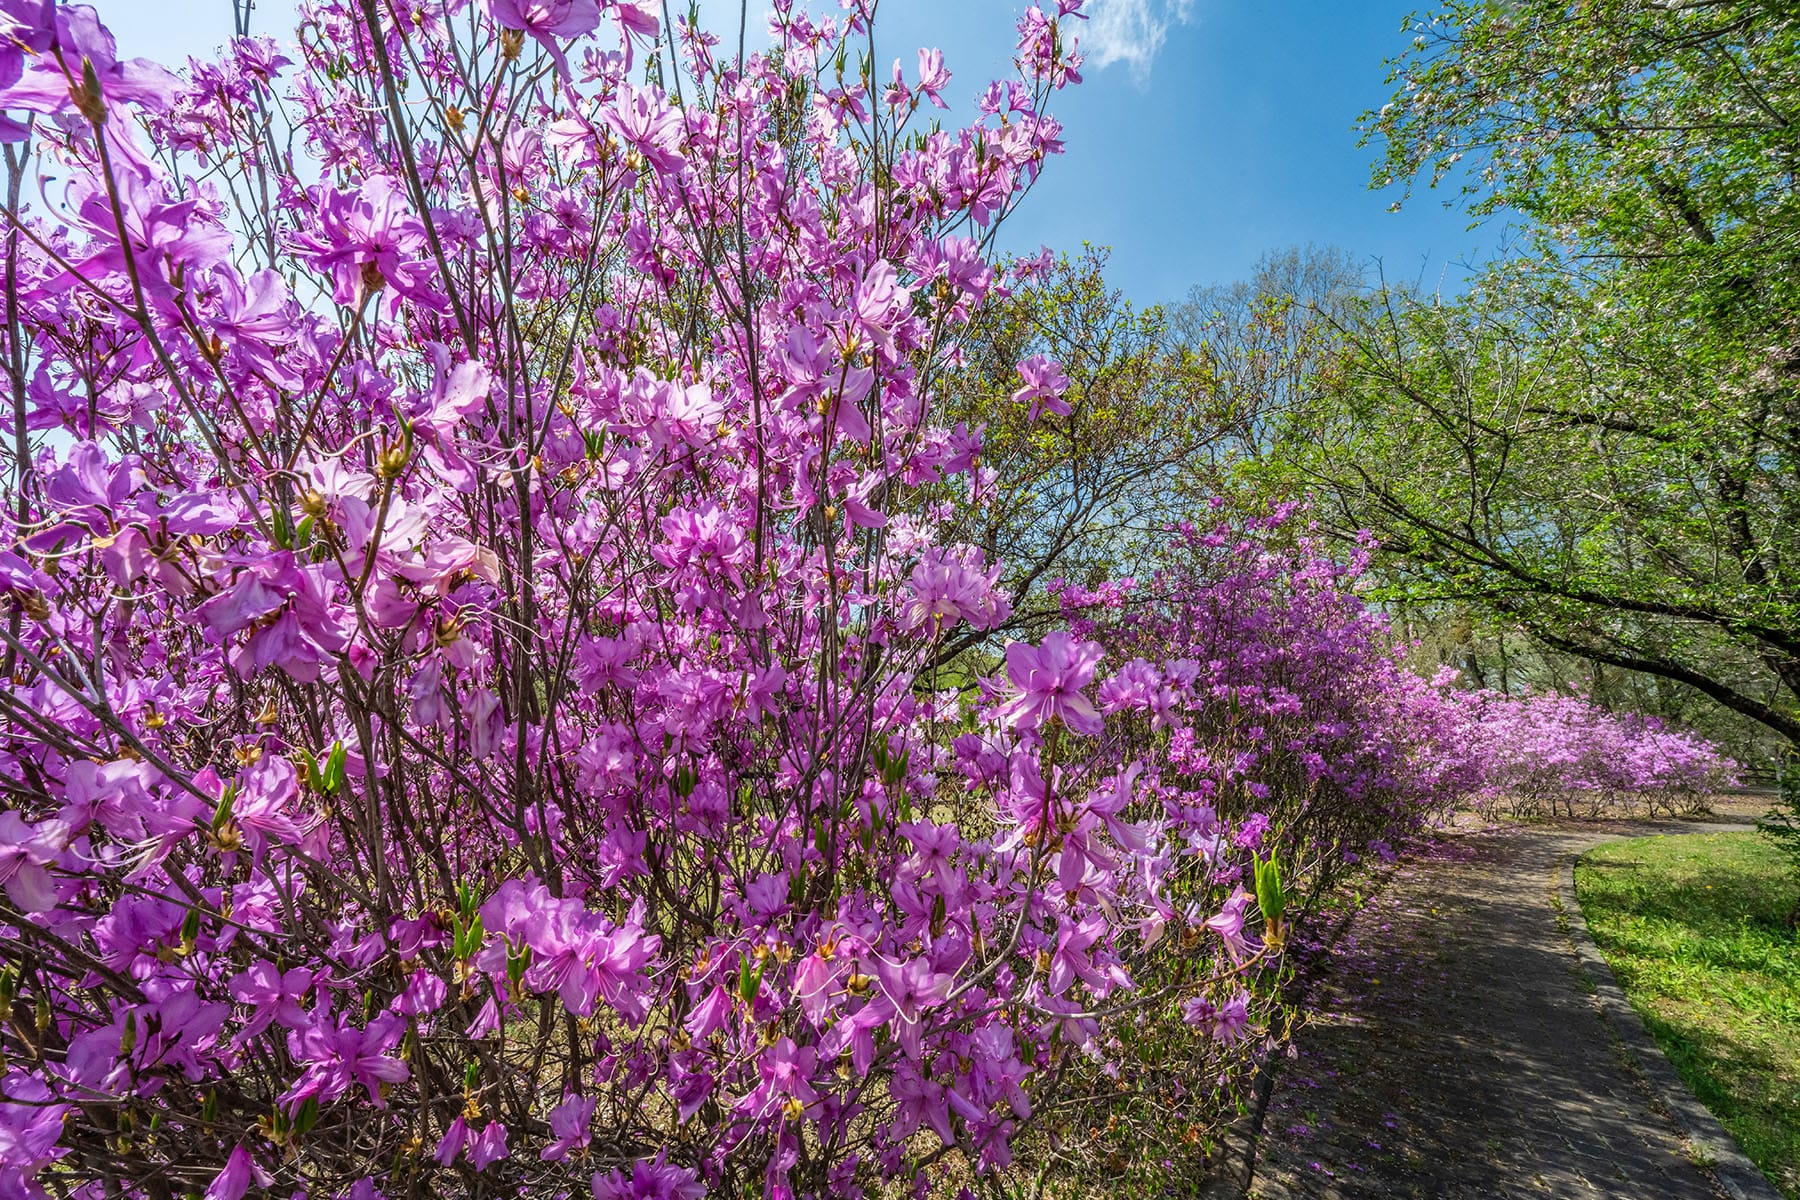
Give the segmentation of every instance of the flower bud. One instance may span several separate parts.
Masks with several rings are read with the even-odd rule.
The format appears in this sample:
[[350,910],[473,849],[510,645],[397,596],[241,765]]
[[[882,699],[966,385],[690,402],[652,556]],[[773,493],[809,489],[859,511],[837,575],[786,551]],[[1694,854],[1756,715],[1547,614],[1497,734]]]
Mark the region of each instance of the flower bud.
[[243,845],[242,831],[234,822],[226,821],[221,827],[208,835],[208,840],[219,853],[231,853],[240,850]]
[[107,112],[101,87],[92,61],[84,56],[82,60],[82,79],[80,83],[71,85],[70,94],[72,105],[94,126],[103,126],[107,120]]
[[404,472],[410,457],[409,453],[404,445],[392,445],[379,452],[376,463],[377,473],[386,479],[396,478]]
[[51,616],[53,610],[46,597],[41,592],[34,590],[14,594],[24,615],[33,622],[43,622]]

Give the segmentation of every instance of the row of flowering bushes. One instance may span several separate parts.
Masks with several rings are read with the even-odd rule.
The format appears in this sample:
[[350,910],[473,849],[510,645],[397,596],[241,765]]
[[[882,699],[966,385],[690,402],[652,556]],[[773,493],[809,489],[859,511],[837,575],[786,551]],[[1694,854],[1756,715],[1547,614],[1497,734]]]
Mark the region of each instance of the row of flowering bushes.
[[1486,764],[1479,799],[1487,805],[1520,815],[1590,814],[1637,806],[1654,813],[1692,811],[1721,789],[1736,784],[1738,767],[1712,744],[1688,732],[1671,728],[1657,718],[1638,714],[1614,714],[1582,698],[1558,695],[1508,696],[1487,692],[1472,695],[1472,744]]
[[[1288,937],[1310,942],[1330,935],[1335,921],[1321,919],[1363,857],[1383,859],[1461,804],[1534,816],[1635,804],[1670,811],[1694,808],[1734,780],[1736,766],[1708,742],[1639,714],[1613,714],[1579,698],[1462,691],[1447,669],[1428,682],[1402,665],[1405,654],[1384,617],[1360,598],[1368,555],[1327,553],[1284,505],[1265,517],[1179,529],[1152,579],[1118,581],[1093,590],[1056,584],[1071,630],[1105,650],[1114,672],[1096,690],[1108,733],[1088,753],[1111,763],[1145,764],[1143,779],[1163,804],[1156,824],[1175,857],[1162,876],[1161,895],[1179,911],[1223,910],[1205,924],[1224,938],[1222,959],[1185,942],[1144,944],[1129,960],[1139,1005],[1095,1026],[1094,1055],[1074,1062],[1057,1091],[1064,1126],[1048,1131],[1032,1158],[1058,1160],[1102,1190],[1191,1193],[1218,1173],[1218,1157],[1184,1152],[1145,1154],[1145,1148],[1213,1144],[1224,1119],[1250,1105],[1258,1064],[1308,1012],[1302,960],[1280,953]],[[1280,864],[1283,911],[1276,917],[1252,898],[1259,862]],[[1199,1039],[1170,1036],[1184,1022],[1212,1033]],[[1265,917],[1250,938],[1235,917]]]
[[[937,664],[947,637],[1009,621],[994,562],[936,532],[983,498],[980,429],[933,424],[933,390],[973,309],[1017,277],[989,260],[996,227],[1061,143],[1047,100],[1078,77],[1078,0],[1020,17],[1016,76],[980,90],[967,128],[936,123],[950,75],[935,51],[876,79],[866,4],[825,20],[777,2],[767,51],[748,55],[640,0],[324,0],[307,8],[295,62],[248,38],[180,76],[121,54],[91,8],[0,0],[0,140],[6,148],[6,537],[0,545],[0,1195],[36,1197],[815,1196],[1000,1187],[1022,1146],[1071,1172],[1116,1169],[1121,1146],[1175,1132],[1171,1163],[1199,1174],[1255,1063],[1289,1021],[1286,943],[1360,856],[1379,855],[1479,782],[1454,700],[1402,671],[1343,568],[1264,529],[1182,534],[1155,582],[1065,595],[1069,626],[991,665]],[[1014,401],[1043,421],[1075,420],[1055,363],[1026,362]]]
[[[1099,1188],[1131,1194],[1192,1193],[1219,1170],[1218,1140],[1223,1124],[1251,1104],[1258,1066],[1306,1015],[1288,946],[1326,933],[1325,909],[1364,860],[1391,861],[1398,848],[1481,787],[1486,762],[1468,736],[1469,711],[1446,675],[1430,682],[1407,670],[1385,619],[1357,595],[1365,558],[1340,562],[1295,531],[1290,508],[1270,515],[1178,530],[1153,577],[1090,588],[1056,586],[1072,631],[1104,650],[1113,670],[1095,691],[1108,731],[1088,752],[1107,763],[1143,764],[1140,784],[1160,802],[1156,823],[1168,859],[1157,887],[1183,936],[1144,942],[1129,959],[1138,1005],[1096,1025],[1093,1054],[1073,1062],[1057,1093],[1059,1110],[1081,1137],[1051,1128],[1032,1157],[1053,1157]],[[1199,922],[1221,937],[1219,949],[1194,937],[1194,922],[1211,910],[1220,914]],[[1276,902],[1265,896],[1272,876],[1280,880]]]

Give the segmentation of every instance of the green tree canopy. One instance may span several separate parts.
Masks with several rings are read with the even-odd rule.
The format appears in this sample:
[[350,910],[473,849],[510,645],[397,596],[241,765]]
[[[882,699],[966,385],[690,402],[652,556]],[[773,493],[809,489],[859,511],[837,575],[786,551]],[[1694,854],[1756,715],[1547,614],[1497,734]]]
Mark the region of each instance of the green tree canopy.
[[1800,736],[1800,322],[1800,222],[1794,173],[1800,154],[1800,9],[1749,0],[1455,3],[1415,21],[1414,48],[1392,64],[1393,100],[1366,120],[1369,136],[1383,145],[1376,184],[1460,185],[1472,215],[1503,213],[1522,222],[1526,252],[1494,266],[1457,302],[1391,289],[1335,320],[1342,350],[1303,405],[1286,406],[1265,474],[1321,495],[1321,513],[1339,532],[1374,531],[1404,598],[1479,607],[1557,650],[1686,685],[1796,743]]

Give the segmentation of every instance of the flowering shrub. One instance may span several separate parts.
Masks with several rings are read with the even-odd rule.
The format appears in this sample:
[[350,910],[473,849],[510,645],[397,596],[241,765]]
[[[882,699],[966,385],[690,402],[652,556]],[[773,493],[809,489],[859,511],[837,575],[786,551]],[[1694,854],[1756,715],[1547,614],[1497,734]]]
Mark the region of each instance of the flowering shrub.
[[[1041,1151],[1098,1180],[1131,1177],[1151,1191],[1213,1168],[1191,1145],[1211,1145],[1247,1100],[1258,1063],[1305,1013],[1286,944],[1319,933],[1317,917],[1343,879],[1364,857],[1391,860],[1397,847],[1481,786],[1484,762],[1467,735],[1468,707],[1446,675],[1430,683],[1405,669],[1384,619],[1354,591],[1366,564],[1360,554],[1341,564],[1293,529],[1290,509],[1206,531],[1183,525],[1150,580],[1121,580],[1096,589],[1059,588],[1071,628],[1116,666],[1094,693],[1106,736],[1087,745],[1090,760],[1141,772],[1139,787],[1158,799],[1157,827],[1166,845],[1156,891],[1175,936],[1148,939],[1127,956],[1138,1006],[1101,1022],[1093,1044],[1099,1052],[1072,1062],[1059,1092],[1061,1127],[1049,1129]],[[1172,1035],[1184,1026],[1205,1032],[1198,1038]],[[1175,1147],[1179,1152],[1145,1155],[1144,1147]]]
[[[880,80],[855,51],[871,37],[861,7],[826,21],[778,3],[770,51],[744,57],[640,0],[327,1],[307,8],[296,64],[254,39],[179,76],[121,55],[91,8],[3,0],[0,85],[10,168],[6,340],[11,529],[0,562],[4,787],[0,1195],[305,1196],[832,1194],[1003,1167],[1034,1106],[1033,1075],[1080,1038],[1078,1011],[1128,984],[1117,951],[1153,906],[1155,850],[1124,819],[1133,776],[1095,780],[1053,762],[1056,743],[1086,736],[1091,655],[1046,645],[983,716],[916,676],[950,630],[1005,619],[992,564],[968,546],[939,544],[918,492],[974,470],[980,434],[932,424],[932,389],[973,306],[1008,281],[986,259],[997,223],[1060,145],[1047,98],[1077,77],[1076,0],[1022,15],[1016,77],[981,90],[969,128],[925,125],[950,77],[934,52]],[[1056,852],[1045,821],[1093,796],[1087,859]],[[1056,415],[1056,371],[1035,363],[1020,403]]]
[[1520,815],[1576,813],[1578,804],[1591,812],[1637,803],[1653,812],[1691,810],[1719,788],[1735,784],[1737,766],[1701,737],[1665,726],[1659,719],[1639,714],[1613,714],[1581,698],[1556,695],[1517,697],[1482,691],[1473,697],[1472,741],[1486,762],[1482,799]]

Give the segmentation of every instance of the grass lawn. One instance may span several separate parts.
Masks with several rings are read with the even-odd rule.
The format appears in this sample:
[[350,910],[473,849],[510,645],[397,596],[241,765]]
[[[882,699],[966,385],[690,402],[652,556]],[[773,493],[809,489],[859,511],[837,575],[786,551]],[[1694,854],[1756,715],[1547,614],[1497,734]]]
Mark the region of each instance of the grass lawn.
[[1578,897],[1589,927],[1631,1001],[1686,1082],[1786,1196],[1800,1198],[1800,941],[1784,922],[1795,901],[1795,886],[1784,859],[1757,833],[1642,837],[1599,847],[1580,860],[1576,876]]

